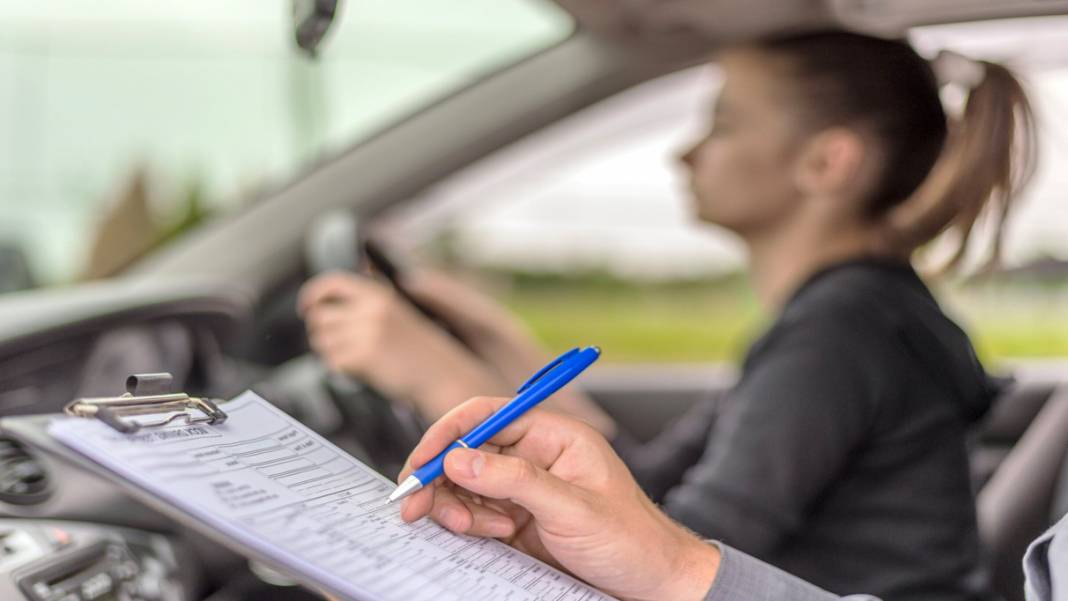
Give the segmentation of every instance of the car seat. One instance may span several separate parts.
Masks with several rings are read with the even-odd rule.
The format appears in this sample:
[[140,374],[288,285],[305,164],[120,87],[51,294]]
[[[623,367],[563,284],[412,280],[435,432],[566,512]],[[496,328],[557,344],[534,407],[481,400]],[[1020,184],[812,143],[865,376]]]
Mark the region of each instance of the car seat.
[[1022,557],[1029,543],[1053,523],[1055,498],[1061,494],[1059,481],[1068,464],[1068,384],[1061,384],[1054,388],[1022,435],[981,490],[978,499],[978,514],[980,531],[990,562],[992,581],[995,590],[1008,601],[1023,601]]

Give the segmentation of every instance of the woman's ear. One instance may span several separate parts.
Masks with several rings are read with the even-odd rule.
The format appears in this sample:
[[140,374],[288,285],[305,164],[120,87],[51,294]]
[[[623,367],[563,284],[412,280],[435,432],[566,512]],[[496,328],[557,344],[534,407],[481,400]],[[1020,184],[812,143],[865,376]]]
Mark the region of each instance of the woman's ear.
[[807,197],[841,199],[852,202],[863,192],[868,179],[864,170],[867,147],[861,135],[851,129],[836,127],[819,132],[805,141],[795,163],[795,182],[799,190]]

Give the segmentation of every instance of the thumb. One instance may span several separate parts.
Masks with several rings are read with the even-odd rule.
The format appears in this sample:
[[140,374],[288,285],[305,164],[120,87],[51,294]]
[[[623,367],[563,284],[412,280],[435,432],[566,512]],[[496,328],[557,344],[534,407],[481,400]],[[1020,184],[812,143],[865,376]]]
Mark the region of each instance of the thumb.
[[583,520],[589,508],[586,500],[585,491],[561,479],[523,458],[483,452],[472,449],[456,449],[446,456],[444,467],[445,474],[453,482],[463,488],[487,498],[509,500],[523,507],[533,515],[535,519],[544,524],[555,522],[559,523],[562,518]]

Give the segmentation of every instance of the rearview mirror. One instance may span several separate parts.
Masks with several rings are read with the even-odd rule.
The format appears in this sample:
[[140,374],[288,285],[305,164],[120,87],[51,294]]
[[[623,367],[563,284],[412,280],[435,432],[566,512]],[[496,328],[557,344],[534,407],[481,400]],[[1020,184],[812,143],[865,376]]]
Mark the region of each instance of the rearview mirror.
[[313,58],[317,56],[317,50],[319,45],[329,29],[335,17],[339,0],[293,0],[293,10],[295,39],[297,44],[308,56]]

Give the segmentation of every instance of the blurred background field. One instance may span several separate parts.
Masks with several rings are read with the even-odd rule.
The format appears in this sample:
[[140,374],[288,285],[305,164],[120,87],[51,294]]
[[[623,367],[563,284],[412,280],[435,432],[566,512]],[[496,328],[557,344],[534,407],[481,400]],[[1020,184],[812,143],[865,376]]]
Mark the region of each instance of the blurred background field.
[[[556,352],[580,344],[599,344],[605,349],[605,359],[615,363],[692,363],[741,361],[746,347],[768,324],[743,276],[737,275],[712,281],[638,284],[600,276],[567,277],[520,274],[511,276],[507,286],[499,286],[501,299],[521,316],[540,339]],[[946,308],[971,336],[984,363],[994,365],[1003,360],[1068,356],[1068,320],[1063,319],[1068,302],[1068,284],[1016,282],[991,284],[945,285],[936,289]]]
[[538,337],[556,351],[580,344],[598,344],[605,350],[605,359],[614,362],[691,362],[739,360],[747,341],[764,325],[764,318],[742,278],[729,278],[710,283],[690,282],[663,284],[636,284],[608,278],[543,278],[520,276],[503,296],[504,302],[525,320]]

